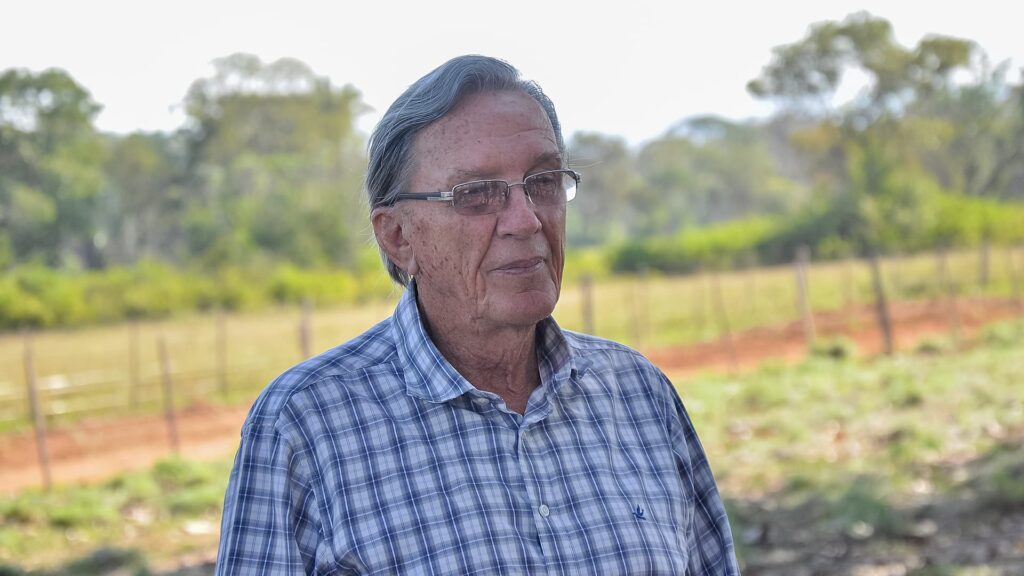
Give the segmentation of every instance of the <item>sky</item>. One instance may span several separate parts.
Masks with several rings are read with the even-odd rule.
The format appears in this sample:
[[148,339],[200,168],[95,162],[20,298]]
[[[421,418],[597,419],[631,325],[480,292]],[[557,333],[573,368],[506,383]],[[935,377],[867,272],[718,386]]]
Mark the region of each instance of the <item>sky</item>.
[[541,85],[556,104],[566,135],[585,130],[618,135],[635,145],[656,137],[686,117],[710,113],[737,120],[768,115],[772,106],[748,95],[744,86],[770,61],[772,47],[801,40],[811,23],[842,18],[861,9],[891,21],[899,41],[910,47],[928,33],[975,39],[995,63],[1010,59],[1016,68],[1024,67],[1024,41],[1020,33],[1024,3],[989,0],[958,2],[807,0],[683,2],[632,0],[603,3],[594,1],[523,0],[513,3],[454,0],[395,2],[183,0],[172,2],[0,0],[0,69],[23,68],[38,71],[54,66],[68,71],[104,108],[95,121],[100,130],[119,133],[176,129],[185,121],[181,101],[193,80],[212,74],[212,60],[237,52],[253,53],[268,62],[283,57],[298,58],[334,83],[355,85],[372,111],[360,118],[359,127],[368,132],[388,105],[413,81],[453,56],[470,52],[504,58]]

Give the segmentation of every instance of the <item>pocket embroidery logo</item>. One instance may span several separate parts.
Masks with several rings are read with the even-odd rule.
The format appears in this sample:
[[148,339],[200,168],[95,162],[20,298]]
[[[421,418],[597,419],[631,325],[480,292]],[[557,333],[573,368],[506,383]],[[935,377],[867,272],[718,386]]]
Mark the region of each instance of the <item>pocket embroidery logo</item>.
[[644,509],[642,508],[638,505],[632,512],[634,516],[637,520],[641,520],[645,519],[644,513],[645,513]]

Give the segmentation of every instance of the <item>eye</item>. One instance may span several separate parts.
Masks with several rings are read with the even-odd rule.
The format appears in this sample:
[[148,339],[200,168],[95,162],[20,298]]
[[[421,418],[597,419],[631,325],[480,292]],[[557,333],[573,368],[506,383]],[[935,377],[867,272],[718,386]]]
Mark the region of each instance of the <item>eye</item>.
[[496,210],[503,206],[507,195],[507,184],[502,181],[477,181],[456,186],[453,190],[453,204],[456,209],[464,212],[483,213]]
[[560,171],[550,171],[536,174],[531,176],[526,179],[526,184],[529,193],[534,202],[543,204],[545,203],[560,202],[565,189],[564,183],[565,175]]

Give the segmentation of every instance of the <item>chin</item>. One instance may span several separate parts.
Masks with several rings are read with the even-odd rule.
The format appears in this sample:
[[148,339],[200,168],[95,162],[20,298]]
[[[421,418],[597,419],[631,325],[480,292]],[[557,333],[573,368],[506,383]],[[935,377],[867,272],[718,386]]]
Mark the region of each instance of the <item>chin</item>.
[[495,315],[500,317],[505,323],[517,325],[533,325],[547,317],[553,312],[558,299],[557,290],[550,288],[549,289],[517,293],[505,298],[499,310],[495,310]]

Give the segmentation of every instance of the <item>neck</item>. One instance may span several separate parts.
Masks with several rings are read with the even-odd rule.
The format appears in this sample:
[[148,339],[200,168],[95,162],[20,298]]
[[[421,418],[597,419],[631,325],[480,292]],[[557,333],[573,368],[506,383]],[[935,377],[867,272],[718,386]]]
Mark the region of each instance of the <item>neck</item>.
[[426,328],[434,344],[449,363],[477,389],[491,392],[501,397],[510,409],[520,414],[524,413],[529,396],[539,384],[539,374],[536,356],[536,324],[520,327],[488,327],[470,319],[456,318],[441,314],[434,316],[420,303],[420,311]]

